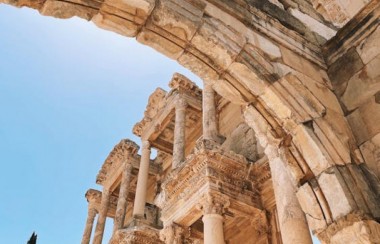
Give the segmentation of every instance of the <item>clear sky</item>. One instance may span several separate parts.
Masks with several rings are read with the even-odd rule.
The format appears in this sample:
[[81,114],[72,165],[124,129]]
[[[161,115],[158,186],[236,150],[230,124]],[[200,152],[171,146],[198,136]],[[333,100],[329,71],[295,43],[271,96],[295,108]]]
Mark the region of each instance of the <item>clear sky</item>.
[[[0,3],[0,162],[1,168],[0,187],[0,243],[9,244],[24,244],[35,230],[38,235],[38,244],[72,244],[80,242],[87,215],[87,203],[84,197],[86,190],[90,188],[101,189],[94,183],[97,173],[111,149],[124,137],[140,142],[131,132],[133,125],[142,117],[149,95],[159,86],[165,89],[174,72],[181,72],[199,84],[200,80],[175,62],[129,38],[99,29],[93,24],[77,18],[62,20],[40,16],[36,11],[28,9],[18,9]],[[109,237],[111,222],[109,219],[104,244]]]

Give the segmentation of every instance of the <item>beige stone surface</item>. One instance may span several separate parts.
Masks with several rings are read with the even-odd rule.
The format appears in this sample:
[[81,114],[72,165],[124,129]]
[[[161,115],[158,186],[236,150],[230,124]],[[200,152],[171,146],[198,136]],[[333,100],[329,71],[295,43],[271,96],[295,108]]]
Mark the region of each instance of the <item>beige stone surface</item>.
[[365,102],[371,97],[375,94],[380,91],[380,56],[378,56],[375,58],[365,66],[348,81],[347,87],[342,97],[342,101],[345,105],[348,110],[353,110],[358,107]]
[[357,222],[352,225],[347,227],[340,231],[331,238],[331,244],[353,244],[360,243],[367,244],[380,243],[380,224],[375,221],[360,221],[362,222]]
[[366,163],[368,166],[377,176],[380,180],[380,133],[378,133],[372,138],[364,143],[360,146],[361,153],[362,153]]
[[380,28],[378,27],[371,35],[364,40],[362,42],[357,48],[357,51],[359,54],[364,63],[365,64],[369,63],[372,59],[379,55],[380,55],[380,46],[379,42],[380,36]]
[[377,122],[380,120],[380,104],[376,102],[374,95],[364,104],[349,115],[347,117],[356,139],[359,145],[368,140],[380,132],[380,123]]

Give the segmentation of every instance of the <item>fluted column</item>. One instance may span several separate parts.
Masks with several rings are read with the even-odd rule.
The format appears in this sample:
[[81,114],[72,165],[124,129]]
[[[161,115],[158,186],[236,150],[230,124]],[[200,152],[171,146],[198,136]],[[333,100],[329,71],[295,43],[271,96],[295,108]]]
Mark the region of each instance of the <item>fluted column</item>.
[[133,168],[130,162],[124,162],[124,169],[123,169],[121,182],[118,201],[117,206],[113,231],[114,232],[119,229],[122,229],[124,224],[127,206],[127,199],[129,192],[130,184],[132,176],[132,168]]
[[151,152],[150,147],[150,143],[147,141],[143,141],[142,144],[142,149],[141,158],[138,176],[137,184],[136,189],[136,193],[133,212],[133,216],[136,217],[144,217],[145,206],[146,202],[147,187],[149,171],[150,155]]
[[102,242],[105,226],[107,215],[108,209],[109,207],[110,193],[109,189],[104,188],[102,193],[101,204],[99,212],[99,214],[95,231],[94,239],[93,240],[93,244],[101,244]]
[[81,244],[89,244],[90,242],[93,226],[94,220],[96,216],[97,212],[95,208],[92,207],[94,206],[89,205],[88,210],[88,214],[86,223],[83,236],[82,239]]
[[216,113],[215,96],[215,92],[212,86],[209,82],[204,82],[204,87],[202,95],[203,95],[202,101],[203,119],[203,138],[207,140],[209,140],[218,141],[218,137],[217,118]]
[[312,239],[305,216],[295,195],[296,190],[287,173],[287,170],[282,160],[278,157],[270,160],[270,167],[272,178],[277,210],[280,227],[281,235],[284,244],[312,244]]
[[225,244],[224,235],[224,229],[223,225],[224,219],[223,214],[224,210],[229,204],[228,200],[218,197],[209,197],[202,202],[203,216],[202,220],[204,225],[204,244]]
[[186,112],[187,104],[185,100],[181,99],[178,100],[175,109],[175,124],[174,135],[173,156],[173,160],[172,167],[173,169],[177,168],[180,164],[180,163],[184,161],[185,157],[185,144],[186,116]]

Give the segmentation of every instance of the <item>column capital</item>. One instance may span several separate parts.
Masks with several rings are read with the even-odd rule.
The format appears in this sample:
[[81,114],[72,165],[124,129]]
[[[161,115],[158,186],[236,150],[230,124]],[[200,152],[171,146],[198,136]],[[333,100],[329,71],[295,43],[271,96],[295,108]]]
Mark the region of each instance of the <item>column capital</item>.
[[183,243],[183,239],[187,236],[185,235],[189,235],[183,227],[175,223],[172,223],[172,222],[168,224],[164,224],[164,228],[160,231],[160,239],[166,243],[175,244],[181,244]]
[[188,108],[188,103],[185,99],[180,97],[177,101],[175,107],[176,111],[186,110],[187,106]]
[[88,204],[88,214],[90,215],[94,215],[98,214],[98,209],[93,206],[93,204]]
[[142,144],[141,142],[142,146],[142,150],[151,150],[151,146],[149,141],[147,140],[142,140]]
[[225,209],[229,207],[230,203],[227,197],[216,195],[207,195],[202,198],[199,203],[198,208],[202,211],[204,215],[213,214],[222,215],[225,213]]
[[211,82],[207,81],[203,81],[203,91],[213,91],[214,93],[213,84]]

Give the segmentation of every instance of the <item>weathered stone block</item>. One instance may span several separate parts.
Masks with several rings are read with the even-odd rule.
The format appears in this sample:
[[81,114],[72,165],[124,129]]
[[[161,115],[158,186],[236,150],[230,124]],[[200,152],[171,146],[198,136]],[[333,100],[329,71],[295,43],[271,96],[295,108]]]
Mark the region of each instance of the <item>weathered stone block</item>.
[[317,118],[322,117],[325,113],[325,108],[319,101],[301,82],[294,74],[289,74],[279,81],[285,88],[289,93],[291,95],[286,97],[293,97],[302,108],[305,112],[311,116],[311,118]]
[[314,131],[317,136],[321,141],[324,147],[329,154],[333,160],[335,164],[346,164],[351,162],[350,150],[350,146],[347,140],[346,141],[347,136],[345,135],[338,134],[336,130],[323,118],[317,118],[313,125]]
[[333,162],[331,158],[324,148],[312,129],[307,126],[302,124],[297,126],[293,133],[293,141],[297,148],[303,156],[305,160],[309,166],[311,170],[315,175],[319,175],[323,171],[333,165]]
[[330,78],[336,94],[339,96],[343,95],[343,94],[346,89],[348,80],[357,72],[364,66],[361,59],[359,55],[353,47],[346,54],[341,57],[336,61],[329,67],[328,72]]
[[260,98],[272,113],[271,114],[278,118],[282,120],[295,119],[295,117],[294,112],[289,108],[291,108],[287,102],[284,97],[282,97],[274,87],[268,87],[265,91],[260,97]]
[[313,190],[308,183],[306,183],[299,188],[297,193],[296,194],[299,202],[302,208],[302,209],[305,213],[310,229],[314,231],[314,232],[318,232],[324,229],[327,225],[321,208],[315,195]]
[[207,55],[214,63],[222,69],[227,69],[230,64],[232,63],[235,58],[240,52],[242,48],[245,43],[244,37],[237,31],[233,29],[233,27],[225,25],[222,21],[209,17],[204,17],[203,20],[204,21],[202,25],[194,36],[191,42],[193,46],[203,53]]
[[255,72],[244,64],[239,62],[234,62],[229,66],[228,71],[233,76],[246,87],[247,87],[252,94],[256,96],[258,96],[264,93],[265,89],[268,88],[269,84],[266,80],[259,77],[257,75]]
[[[349,177],[352,177],[353,181],[352,187],[350,184],[350,188],[357,203],[363,213],[367,209],[369,210],[366,213],[373,215],[372,216],[376,219],[380,217],[380,206],[379,204],[380,200],[380,196],[375,192],[374,187],[371,186],[370,182],[365,176],[359,165],[355,164],[351,164],[347,166],[349,170]],[[346,181],[347,177],[345,177],[346,182],[350,182]]]
[[318,82],[325,84],[330,82],[329,78],[325,70],[321,69],[321,68],[302,57],[290,50],[281,46],[281,50],[283,62],[287,65],[300,72],[308,76]]
[[372,138],[361,145],[360,148],[362,154],[369,169],[372,170],[375,175],[380,179],[380,133],[378,133]]
[[372,59],[379,55],[380,55],[380,41],[379,43],[380,37],[380,27],[378,27],[373,33],[364,40],[362,42],[357,48],[357,51],[359,54],[364,63],[365,64],[369,63]]
[[324,107],[334,111],[339,114],[343,114],[343,112],[340,104],[335,94],[331,91],[327,85],[323,84],[320,83],[301,73],[297,71],[292,71],[292,72],[308,89]]
[[357,206],[355,201],[352,196],[343,178],[340,173],[336,167],[333,167],[328,169],[321,173],[317,180],[320,187],[328,203],[333,219],[336,220],[350,213],[355,210],[357,210]]
[[152,19],[151,17],[152,24],[156,25],[182,40],[186,41],[190,41],[194,35],[200,25],[205,6],[204,2],[197,0],[190,1],[180,0],[175,1],[169,0],[160,0],[152,13]]
[[0,0],[0,4],[3,3],[15,6],[16,7],[28,7],[32,8],[37,9],[41,8],[43,4],[46,0]]
[[184,50],[183,48],[167,38],[160,35],[155,32],[152,31],[145,28],[138,34],[137,39],[137,41],[141,43],[149,46],[168,57],[173,59],[177,59],[180,57]]
[[[181,65],[190,70],[195,74],[197,75],[205,81],[210,82],[213,84],[219,79],[219,75],[216,70],[209,66],[207,60],[203,60],[204,56],[200,53],[192,53],[188,51],[185,51],[178,59],[178,61]],[[214,89],[218,89],[217,88],[218,85],[215,85]]]
[[44,4],[40,10],[41,15],[51,16],[64,19],[70,18],[76,16],[84,19],[89,20],[97,13],[100,7],[100,3],[95,1],[88,1],[84,2],[83,0],[74,1],[76,0],[69,1],[47,0]]
[[353,223],[353,224],[345,226],[342,230],[338,231],[335,235],[331,237],[330,244],[355,244],[359,243],[364,244],[369,244],[380,243],[380,225],[378,222],[370,220],[364,220],[362,221]]
[[349,115],[347,116],[348,122],[349,122],[356,139],[359,145],[368,140],[380,132],[380,104],[375,102],[375,97],[372,97],[368,102],[363,104],[357,109]]
[[134,22],[128,20],[111,14],[103,13],[98,13],[92,18],[92,22],[100,28],[114,32],[124,36],[131,37],[135,37],[138,32],[139,28],[138,24],[137,26]]
[[235,86],[231,84],[231,82],[226,79],[219,79],[214,83],[213,87],[216,92],[235,104],[245,104],[248,102],[246,97],[243,96],[241,91],[238,90]]
[[380,91],[380,56],[378,56],[370,62],[359,72],[354,75],[348,82],[347,87],[341,99],[344,104],[348,110],[352,110],[358,107],[365,102],[372,96],[376,94],[376,93]]

